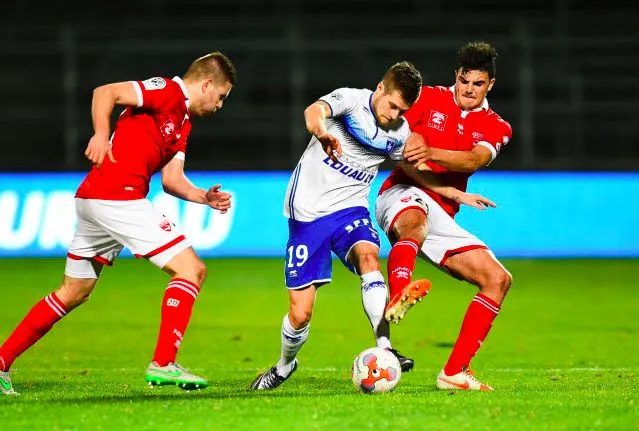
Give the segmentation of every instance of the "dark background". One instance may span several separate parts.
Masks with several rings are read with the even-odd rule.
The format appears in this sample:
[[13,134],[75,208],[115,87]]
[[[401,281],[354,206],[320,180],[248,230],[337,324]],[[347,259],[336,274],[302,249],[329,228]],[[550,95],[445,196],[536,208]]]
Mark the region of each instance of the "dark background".
[[105,83],[161,76],[181,76],[194,58],[217,49],[226,53],[237,65],[239,80],[222,110],[210,118],[195,119],[187,159],[187,170],[291,170],[309,140],[303,121],[303,109],[318,97],[342,86],[373,88],[390,65],[406,58],[420,67],[426,84],[451,86],[456,49],[468,40],[483,39],[498,48],[497,84],[489,95],[490,106],[513,126],[513,141],[489,169],[515,170],[639,170],[639,143],[636,137],[636,102],[639,96],[639,7],[615,0],[589,7],[572,1],[525,1],[521,2],[397,1],[277,0],[93,1],[77,6],[21,0],[0,5],[0,126],[3,148],[0,166],[1,171],[33,171],[86,170],[89,166],[82,156],[91,132],[90,104],[92,88]]

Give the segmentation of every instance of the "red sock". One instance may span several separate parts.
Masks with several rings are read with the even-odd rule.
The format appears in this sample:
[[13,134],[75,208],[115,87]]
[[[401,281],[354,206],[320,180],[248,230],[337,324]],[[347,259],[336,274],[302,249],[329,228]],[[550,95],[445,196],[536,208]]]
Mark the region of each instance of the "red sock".
[[28,313],[0,348],[0,356],[2,359],[4,371],[8,371],[15,359],[39,340],[52,328],[54,324],[67,314],[67,310],[65,306],[53,292],[51,294],[39,301]]
[[486,337],[492,326],[493,321],[499,312],[500,306],[496,302],[484,295],[478,293],[473,299],[468,308],[462,323],[461,329],[449,359],[444,369],[445,374],[450,376],[461,372],[463,368],[467,368]]
[[169,283],[164,296],[162,307],[161,321],[159,335],[153,359],[159,366],[164,366],[175,361],[178,349],[190,320],[194,303],[200,290],[197,285],[185,279],[179,278],[174,278]]
[[417,254],[419,250],[419,245],[417,241],[410,238],[406,238],[398,241],[393,245],[389,255],[387,264],[388,282],[391,299],[403,289],[406,285],[410,283],[414,267]]

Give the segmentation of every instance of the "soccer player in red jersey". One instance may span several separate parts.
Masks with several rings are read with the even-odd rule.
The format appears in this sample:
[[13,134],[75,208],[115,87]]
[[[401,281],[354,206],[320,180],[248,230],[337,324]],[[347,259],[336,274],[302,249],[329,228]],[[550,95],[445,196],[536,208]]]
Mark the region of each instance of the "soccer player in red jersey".
[[[436,386],[441,389],[493,390],[488,386],[478,381],[470,370],[470,362],[486,337],[509,289],[513,278],[483,242],[457,224],[454,218],[459,209],[459,202],[417,186],[403,170],[412,168],[408,163],[393,170],[381,187],[376,205],[376,219],[393,245],[388,260],[388,275],[390,300],[385,312],[386,319],[397,323],[415,303],[428,293],[431,283],[427,280],[411,280],[417,254],[457,278],[475,285],[480,289],[468,307],[460,332],[448,361],[436,380]],[[461,47],[457,54],[455,83],[452,87],[424,86],[417,102],[405,115],[413,133],[411,138],[423,140],[428,149],[426,166],[419,166],[445,184],[465,192],[469,177],[476,171],[492,162],[512,137],[511,126],[489,107],[486,97],[495,82],[497,51],[486,42],[471,42]]]
[[[153,358],[147,370],[146,379],[150,385],[176,385],[185,389],[200,389],[209,386],[206,380],[189,372],[176,363],[177,352],[190,320],[193,306],[206,276],[206,267],[177,226],[154,207],[147,198],[151,176],[159,171],[165,192],[184,200],[204,204],[225,214],[231,206],[231,194],[221,191],[219,183],[207,190],[197,187],[185,176],[184,167],[187,138],[191,130],[191,117],[212,114],[221,108],[236,80],[236,70],[230,59],[220,52],[214,52],[194,60],[182,78],[155,77],[142,81],[119,82],[100,86],[93,91],[92,110],[94,132],[84,154],[94,165],[77,190],[75,202],[78,226],[68,250],[64,279],[61,286],[36,304],[0,347],[0,390],[6,394],[15,394],[8,372],[15,359],[45,335],[55,323],[88,299],[96,284],[104,265],[111,265],[125,245],[138,257],[144,257],[171,276],[163,298],[159,334]],[[110,117],[116,104],[125,106],[111,134]]]

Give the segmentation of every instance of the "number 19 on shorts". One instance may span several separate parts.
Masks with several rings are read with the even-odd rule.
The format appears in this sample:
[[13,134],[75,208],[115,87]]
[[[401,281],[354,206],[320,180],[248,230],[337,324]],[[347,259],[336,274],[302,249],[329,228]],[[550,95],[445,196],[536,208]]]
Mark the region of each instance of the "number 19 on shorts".
[[302,245],[293,246],[288,247],[287,252],[288,256],[287,263],[287,268],[300,267],[307,261],[308,257],[308,250],[307,246],[302,244]]

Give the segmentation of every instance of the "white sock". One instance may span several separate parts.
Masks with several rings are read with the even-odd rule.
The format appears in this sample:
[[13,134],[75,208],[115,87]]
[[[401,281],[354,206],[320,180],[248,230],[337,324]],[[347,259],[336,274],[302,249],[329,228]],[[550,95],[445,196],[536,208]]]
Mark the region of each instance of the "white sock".
[[390,337],[390,328],[389,324],[384,317],[384,312],[388,299],[388,294],[383,275],[379,270],[361,275],[362,303],[365,311],[371,324],[376,340],[376,346],[383,348],[391,348]]
[[278,374],[283,377],[288,376],[292,370],[292,369],[296,355],[306,341],[308,337],[310,325],[297,329],[293,328],[290,323],[288,314],[283,317],[281,332],[281,357],[276,365]]

